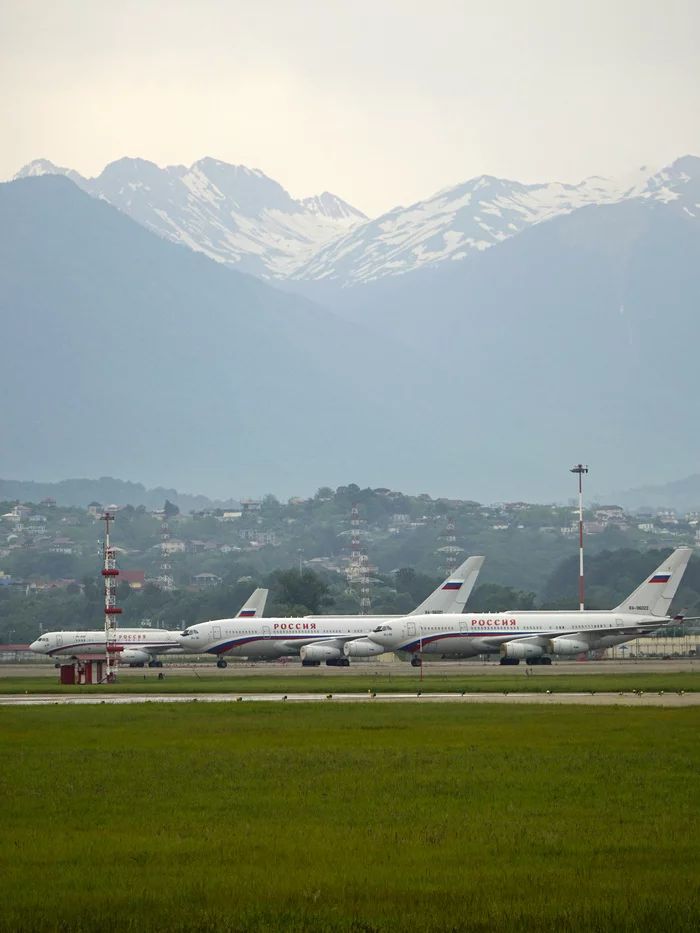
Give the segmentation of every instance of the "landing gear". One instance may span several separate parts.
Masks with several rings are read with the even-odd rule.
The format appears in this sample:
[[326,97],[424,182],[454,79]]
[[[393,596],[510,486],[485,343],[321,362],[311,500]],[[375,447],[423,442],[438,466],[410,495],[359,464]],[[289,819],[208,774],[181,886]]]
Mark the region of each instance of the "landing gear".
[[514,658],[502,657],[500,660],[500,666],[512,666],[517,665],[521,662],[519,658]]
[[221,658],[219,658],[216,663],[217,664],[217,668],[221,669],[225,669],[228,665],[228,663],[225,659]]
[[320,661],[318,660],[302,660],[301,664],[302,664],[303,667],[320,666]]
[[148,663],[148,667],[151,668],[153,668],[157,666],[157,662],[154,660],[150,660]]
[[416,667],[420,667],[421,665],[421,661],[419,657],[413,657],[411,660],[411,666]]
[[136,662],[134,663],[130,663],[129,666],[131,668],[143,668],[144,666],[144,662]]
[[350,666],[349,659],[344,657],[342,658],[334,659],[330,659],[326,661],[326,666],[337,667],[345,667]]
[[526,659],[526,665],[551,665],[552,662],[550,657],[545,656],[543,657],[535,657]]

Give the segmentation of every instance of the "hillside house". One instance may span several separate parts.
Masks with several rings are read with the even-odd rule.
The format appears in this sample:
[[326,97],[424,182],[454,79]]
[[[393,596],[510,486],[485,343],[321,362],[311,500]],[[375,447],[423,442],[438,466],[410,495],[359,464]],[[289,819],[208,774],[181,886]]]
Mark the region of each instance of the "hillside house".
[[594,512],[596,521],[606,526],[611,525],[615,525],[618,527],[623,527],[627,525],[627,518],[622,507],[615,505],[599,506]]
[[133,590],[141,590],[145,584],[145,571],[139,570],[121,570],[118,579],[119,583],[127,583]]
[[675,509],[659,509],[657,512],[657,516],[660,521],[665,524],[678,524],[678,518]]
[[221,578],[217,575],[212,573],[205,572],[195,575],[192,579],[192,584],[200,588],[206,588],[220,585],[222,582]]

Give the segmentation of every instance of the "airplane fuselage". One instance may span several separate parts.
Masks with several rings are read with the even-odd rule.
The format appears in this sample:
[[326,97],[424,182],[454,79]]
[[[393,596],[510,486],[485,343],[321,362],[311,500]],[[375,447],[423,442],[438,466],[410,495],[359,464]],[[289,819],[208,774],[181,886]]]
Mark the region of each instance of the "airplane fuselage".
[[[41,636],[29,647],[33,652],[54,657],[79,657],[105,653],[106,639],[104,629],[95,631],[68,631],[48,633]],[[163,630],[123,629],[117,631],[114,643],[115,648],[121,649],[120,653],[138,652],[152,656],[159,654],[183,654],[178,633]]]
[[470,657],[482,654],[504,653],[502,646],[517,642],[529,647],[529,653],[513,654],[514,658],[548,654],[575,654],[585,650],[609,647],[649,633],[669,623],[669,618],[606,611],[536,612],[513,612],[506,613],[449,615],[439,617],[421,616],[386,625],[371,634],[370,639],[388,651],[409,654],[421,652],[425,655],[440,657]]
[[180,635],[180,644],[188,653],[202,653],[271,659],[299,655],[302,647],[319,642],[328,642],[336,638],[341,642],[349,637],[354,638],[365,637],[388,617],[367,616],[363,617],[326,617],[304,618],[232,619],[194,625]]

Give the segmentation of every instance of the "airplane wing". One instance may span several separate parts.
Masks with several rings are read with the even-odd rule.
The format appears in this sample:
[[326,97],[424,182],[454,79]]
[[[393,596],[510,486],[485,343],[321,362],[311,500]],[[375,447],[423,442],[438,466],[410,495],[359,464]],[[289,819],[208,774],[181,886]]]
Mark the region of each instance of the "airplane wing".
[[339,634],[330,635],[326,638],[319,638],[311,633],[308,638],[301,637],[283,643],[285,648],[294,651],[307,644],[320,645],[318,646],[337,648],[342,651],[343,646],[346,642],[368,637],[367,633],[361,634],[355,633]]

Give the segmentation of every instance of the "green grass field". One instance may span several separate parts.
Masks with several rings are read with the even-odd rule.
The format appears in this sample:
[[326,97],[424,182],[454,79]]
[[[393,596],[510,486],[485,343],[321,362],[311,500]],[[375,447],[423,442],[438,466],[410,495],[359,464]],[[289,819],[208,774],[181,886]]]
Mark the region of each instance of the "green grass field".
[[493,933],[544,931],[548,933],[697,931],[700,917],[700,709],[542,708],[435,705],[289,705],[263,704],[0,708],[0,932],[123,931],[222,933],[274,931],[372,933],[415,930]]
[[397,675],[368,673],[362,676],[340,670],[327,673],[323,670],[307,674],[237,674],[233,671],[203,676],[166,672],[162,681],[154,671],[123,674],[117,685],[63,686],[58,683],[58,671],[55,677],[3,677],[0,681],[0,694],[66,694],[70,695],[110,693],[141,694],[206,693],[217,692],[237,694],[244,693],[366,693],[373,690],[379,693],[437,692],[497,693],[506,690],[510,692],[584,692],[593,690],[597,692],[668,691],[683,690],[688,693],[700,690],[700,671],[674,673],[654,672],[571,674],[543,673],[539,671],[528,677],[523,666],[518,673],[470,674],[446,675],[432,670],[420,681],[418,671]]

